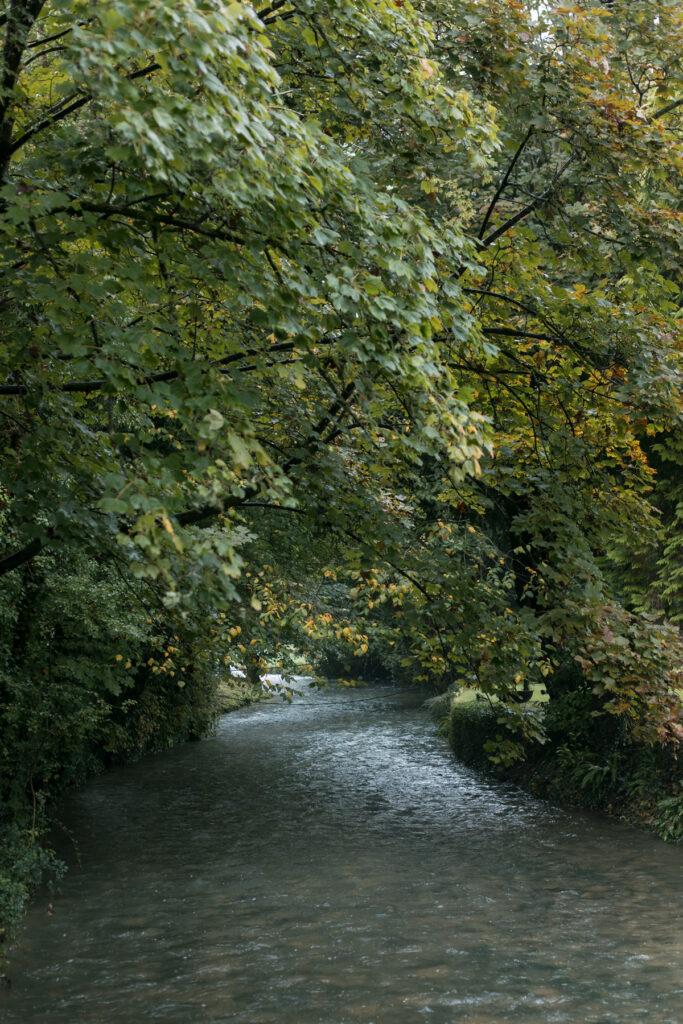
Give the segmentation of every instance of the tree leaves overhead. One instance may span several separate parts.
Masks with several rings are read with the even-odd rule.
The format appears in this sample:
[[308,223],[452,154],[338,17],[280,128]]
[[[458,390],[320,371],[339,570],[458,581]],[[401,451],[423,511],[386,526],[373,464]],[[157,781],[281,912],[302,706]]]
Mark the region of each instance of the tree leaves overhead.
[[[629,534],[648,538],[659,558],[671,551],[650,500],[655,479],[645,439],[680,431],[681,68],[683,21],[677,3],[534,8],[517,2],[278,1],[259,9],[243,2],[34,2],[5,4],[0,137],[3,343],[0,358],[4,524],[0,571],[13,571],[48,547],[125,557],[132,575],[158,582],[169,606],[188,610],[207,590],[215,602],[243,601],[239,578],[247,558],[269,561],[267,528],[254,507],[298,508],[295,529],[310,537],[327,529],[347,565],[383,565],[388,585],[412,578],[420,661],[445,680],[462,649],[471,666],[493,635],[482,623],[489,615],[511,652],[499,664],[500,686],[548,661],[547,645],[574,636],[585,616],[601,623],[620,589],[605,576],[605,563]],[[271,585],[288,588],[294,566],[278,565]],[[477,617],[463,624],[462,603],[477,605]],[[478,567],[464,583],[462,564]]]
[[[247,5],[114,3],[101,8],[49,8],[33,23],[21,80],[23,100],[7,113],[13,124],[9,167],[2,193],[5,206],[4,255],[10,289],[23,300],[6,340],[4,375],[21,419],[23,487],[12,486],[24,537],[86,526],[96,548],[110,527],[102,513],[130,517],[126,532],[146,533],[162,511],[176,512],[195,501],[219,509],[250,492],[284,500],[289,492],[281,467],[263,445],[255,434],[273,427],[274,409],[290,386],[309,395],[291,439],[306,451],[348,410],[341,396],[352,381],[354,392],[371,392],[384,374],[403,392],[425,384],[425,364],[435,384],[439,357],[429,357],[434,324],[444,316],[466,328],[467,316],[454,294],[441,300],[435,280],[437,259],[452,265],[464,256],[465,244],[458,230],[438,231],[421,210],[376,183],[368,161],[307,111],[295,109],[263,23]],[[399,37],[389,5],[372,5],[354,25],[375,55],[373,76],[352,86],[361,109],[395,87],[395,46],[414,64],[414,87],[405,103],[406,120],[422,109],[445,138],[458,109],[455,97],[420,72],[419,47],[427,47],[429,32],[415,17],[406,17]],[[468,413],[453,406],[445,387],[434,387],[432,416],[443,407],[446,434],[458,434]],[[361,8],[343,4],[327,10],[321,35],[335,39]],[[430,112],[425,101],[433,93],[443,110]],[[319,13],[313,5],[303,20],[316,26]],[[485,141],[490,133],[473,124],[472,134]],[[287,54],[291,45],[287,32],[280,45]]]

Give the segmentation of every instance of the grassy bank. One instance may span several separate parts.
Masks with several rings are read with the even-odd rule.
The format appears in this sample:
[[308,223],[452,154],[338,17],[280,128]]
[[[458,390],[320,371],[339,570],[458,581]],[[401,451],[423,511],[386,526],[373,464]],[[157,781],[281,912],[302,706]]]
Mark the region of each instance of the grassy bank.
[[255,687],[238,677],[232,677],[219,681],[216,693],[216,698],[218,713],[222,715],[236,710],[261,700],[265,692],[259,687]]
[[427,703],[456,755],[468,765],[491,772],[533,793],[565,806],[577,806],[599,810],[633,824],[647,828],[663,839],[676,842],[683,838],[683,783],[681,767],[672,749],[658,745],[633,743],[613,721],[601,722],[592,716],[576,694],[549,702],[545,693],[535,691],[530,707],[542,715],[548,738],[544,744],[533,740],[526,746],[526,758],[510,765],[494,761],[498,748],[507,741],[506,709],[470,691],[443,694]]

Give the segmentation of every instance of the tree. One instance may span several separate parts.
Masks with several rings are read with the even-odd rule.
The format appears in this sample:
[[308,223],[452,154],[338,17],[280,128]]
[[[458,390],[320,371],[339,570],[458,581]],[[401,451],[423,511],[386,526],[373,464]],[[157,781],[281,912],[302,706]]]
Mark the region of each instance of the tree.
[[327,0],[274,0],[260,8],[217,0],[6,0],[0,6],[0,337],[0,709],[3,775],[0,913],[12,920],[44,864],[38,841],[42,809],[59,788],[101,762],[200,732],[211,719],[211,682],[221,662],[290,667],[293,648],[314,659],[345,650],[440,688],[462,679],[512,708],[499,758],[515,758],[544,731],[538,716],[518,712],[518,686],[545,678],[554,730],[580,709],[584,737],[598,729],[620,745],[675,745],[680,737],[680,637],[663,616],[680,617],[679,466],[681,418],[681,168],[683,15],[674,0],[539,7],[510,0]]
[[[180,616],[222,606],[228,631],[261,602],[244,584],[253,557],[273,568],[270,589],[284,594],[298,567],[269,557],[265,505],[317,545],[321,528],[330,535],[338,562],[402,590],[413,654],[423,673],[442,684],[464,670],[488,691],[511,697],[517,683],[571,655],[588,659],[595,638],[624,637],[617,589],[604,571],[607,554],[629,532],[655,538],[658,526],[649,495],[654,472],[640,440],[649,433],[675,430],[680,415],[679,230],[681,14],[673,4],[535,9],[511,2],[275,2],[261,9],[211,0],[36,3],[6,4],[0,143],[4,296],[2,491],[7,524],[0,573],[12,573],[49,550],[62,559],[75,550],[106,562],[120,558]],[[596,692],[601,708],[631,714],[664,738],[674,736],[674,635],[665,632],[662,677],[633,683],[618,699]]]

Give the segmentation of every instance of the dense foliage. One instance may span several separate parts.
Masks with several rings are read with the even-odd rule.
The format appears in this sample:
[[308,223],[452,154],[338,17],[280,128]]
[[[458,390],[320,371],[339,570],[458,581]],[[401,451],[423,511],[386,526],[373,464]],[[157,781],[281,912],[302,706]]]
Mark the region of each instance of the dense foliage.
[[[629,736],[624,722],[592,716],[593,702],[589,688],[580,685],[567,689],[548,704],[544,714],[537,706],[529,705],[520,712],[530,718],[524,760],[518,760],[519,731],[510,710],[480,697],[476,700],[446,692],[428,701],[430,709],[457,756],[464,762],[561,804],[594,808],[650,830],[665,840],[677,842],[683,840],[683,798],[680,769],[674,748],[670,745],[635,743]],[[542,713],[543,736],[534,735],[534,718]]]
[[8,579],[0,600],[0,928],[13,928],[18,922],[34,885],[45,873],[49,878],[60,872],[47,843],[48,802],[68,787],[78,784],[105,767],[129,757],[203,735],[215,720],[215,654],[207,641],[179,623],[173,626],[146,603],[144,595],[107,567],[84,557],[75,557],[68,569],[48,555]]
[[[672,747],[679,741],[681,589],[681,169],[683,16],[674,0],[564,6],[473,0],[275,0],[261,8],[215,0],[5,0],[0,91],[0,320],[0,577],[3,794],[10,818],[33,837],[35,808],[95,762],[201,730],[210,719],[209,676],[227,658],[255,672],[300,650],[342,664],[348,655],[442,687],[460,679],[513,705],[518,687],[543,676],[578,657],[593,717],[614,719],[634,743]],[[529,740],[520,714],[518,747]]]

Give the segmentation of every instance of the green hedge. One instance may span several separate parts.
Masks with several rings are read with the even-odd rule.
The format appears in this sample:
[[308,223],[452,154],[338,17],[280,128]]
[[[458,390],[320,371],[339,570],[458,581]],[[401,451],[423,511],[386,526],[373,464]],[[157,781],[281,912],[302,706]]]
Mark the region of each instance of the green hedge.
[[504,727],[500,724],[502,708],[479,699],[464,703],[454,702],[452,691],[427,703],[457,757],[470,766],[490,771],[531,791],[562,804],[589,807],[615,814],[632,823],[645,826],[664,839],[677,842],[683,838],[683,774],[674,750],[670,746],[632,743],[621,724],[613,718],[595,716],[590,692],[568,689],[557,694],[545,707],[544,723],[548,736],[547,743],[530,742],[527,747],[525,760],[512,765],[494,764],[491,758],[491,744],[504,737]]

